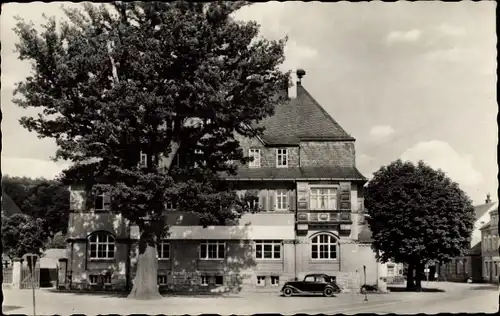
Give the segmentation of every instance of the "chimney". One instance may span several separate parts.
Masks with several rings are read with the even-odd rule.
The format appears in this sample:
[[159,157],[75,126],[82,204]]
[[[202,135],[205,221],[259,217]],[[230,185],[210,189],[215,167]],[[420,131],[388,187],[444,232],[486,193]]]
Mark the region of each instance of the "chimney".
[[297,84],[299,85],[301,84],[301,80],[303,76],[305,76],[306,73],[304,69],[297,69],[296,73],[297,77]]
[[486,200],[484,201],[488,204],[491,203],[490,193],[489,192],[486,196]]

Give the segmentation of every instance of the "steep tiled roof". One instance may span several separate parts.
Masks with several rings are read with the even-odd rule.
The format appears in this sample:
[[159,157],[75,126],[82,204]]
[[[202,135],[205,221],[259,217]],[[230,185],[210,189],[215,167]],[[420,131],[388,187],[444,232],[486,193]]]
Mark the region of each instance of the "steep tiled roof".
[[498,204],[495,202],[493,203],[487,203],[479,205],[474,207],[475,211],[475,219],[477,220],[482,216],[496,205]]
[[263,120],[259,125],[265,127],[264,134],[262,138],[266,144],[273,145],[298,145],[300,139],[323,140],[354,140],[324,109],[307,91],[300,83],[297,83],[297,97],[291,99],[283,104],[276,107],[274,115]]
[[242,168],[238,169],[238,173],[236,176],[226,175],[225,178],[230,180],[254,179],[285,179],[289,180],[294,179],[334,179],[339,180],[343,179],[358,180],[367,180],[355,167],[342,167],[338,166],[336,167],[306,167],[284,168]]

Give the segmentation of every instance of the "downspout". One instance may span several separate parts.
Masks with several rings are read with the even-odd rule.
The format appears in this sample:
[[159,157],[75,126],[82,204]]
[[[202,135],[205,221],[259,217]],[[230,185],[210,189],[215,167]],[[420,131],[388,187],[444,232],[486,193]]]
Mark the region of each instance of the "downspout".
[[[295,180],[294,182],[295,186],[294,190],[296,191],[295,196],[295,201],[292,202],[295,203],[295,225],[294,229],[295,233],[294,240],[293,245],[294,243],[294,280],[297,280],[297,241],[298,243],[297,236],[297,217],[298,213],[297,204],[298,195],[297,188],[297,181]],[[300,154],[299,155],[299,166],[300,164]],[[300,153],[300,148],[299,147],[299,151]]]
[[127,251],[128,257],[127,255],[126,268],[126,288],[127,292],[130,291],[130,281],[131,261],[131,241],[132,243],[131,236],[131,230],[130,228],[131,226],[129,222],[128,229],[128,234]]
[[72,274],[73,266],[73,256],[74,242],[75,241],[71,240],[70,258],[71,263],[69,271],[69,288],[72,289],[72,285],[73,273]]
[[297,280],[297,248],[296,250],[297,246],[297,239],[294,239],[294,280]]

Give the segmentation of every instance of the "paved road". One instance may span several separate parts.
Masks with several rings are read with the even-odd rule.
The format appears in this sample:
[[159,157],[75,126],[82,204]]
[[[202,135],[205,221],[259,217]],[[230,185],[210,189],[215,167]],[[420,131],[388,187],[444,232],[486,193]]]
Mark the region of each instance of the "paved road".
[[[368,302],[364,302],[364,296],[357,294],[340,294],[335,298],[315,297],[297,297],[287,298],[271,293],[248,293],[233,297],[186,296],[166,297],[160,300],[152,301],[136,301],[108,295],[88,295],[64,293],[53,293],[46,290],[37,290],[36,295],[37,306],[36,311],[37,315],[45,315],[56,314],[62,315],[79,314],[94,315],[99,314],[130,314],[135,313],[158,314],[187,314],[196,315],[204,313],[210,313],[226,315],[230,314],[277,313],[285,314],[306,313],[312,314],[323,313],[333,314],[338,313],[350,314],[363,313],[396,313],[481,312],[492,313],[498,311],[498,287],[493,286],[450,283],[431,283],[428,288],[440,288],[446,292],[429,292],[417,293],[393,292],[386,294],[368,296]],[[4,290],[4,300],[3,313],[32,314],[32,302],[31,291]]]

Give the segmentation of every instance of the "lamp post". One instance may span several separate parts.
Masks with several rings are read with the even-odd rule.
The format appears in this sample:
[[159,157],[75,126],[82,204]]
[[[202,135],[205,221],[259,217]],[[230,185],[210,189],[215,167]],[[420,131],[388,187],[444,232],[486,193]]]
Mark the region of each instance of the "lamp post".
[[364,301],[368,301],[367,296],[366,281],[366,265],[363,265],[364,276],[364,280],[365,290],[364,288],[365,296]]

